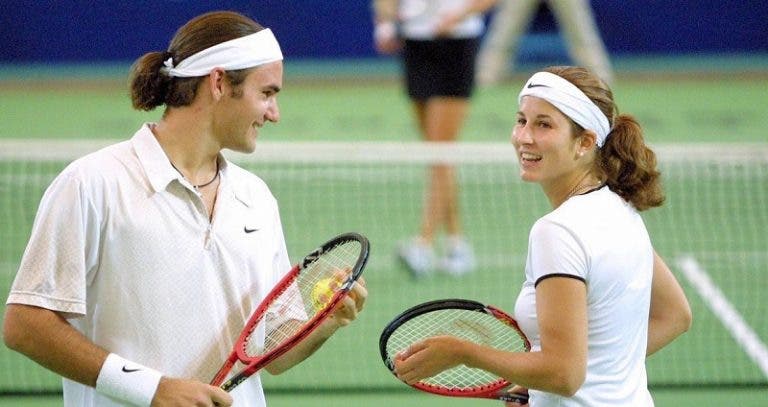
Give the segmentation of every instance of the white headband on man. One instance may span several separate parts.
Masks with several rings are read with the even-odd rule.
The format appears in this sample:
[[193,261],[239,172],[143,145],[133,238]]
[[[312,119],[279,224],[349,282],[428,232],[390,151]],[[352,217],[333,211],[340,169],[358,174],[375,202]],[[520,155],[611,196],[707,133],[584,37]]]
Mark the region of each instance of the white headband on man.
[[163,72],[172,77],[196,77],[208,75],[215,68],[221,68],[225,70],[236,70],[250,68],[268,63],[282,60],[283,58],[278,42],[270,29],[264,29],[255,33],[231,40],[223,42],[203,50],[186,58],[174,68],[172,58],[168,58],[164,63]]
[[552,104],[564,114],[585,129],[594,131],[597,136],[596,145],[602,147],[610,131],[610,124],[604,113],[576,86],[560,76],[547,72],[538,72],[532,76],[524,86],[519,95],[518,102],[521,103],[523,96],[533,96],[541,98]]

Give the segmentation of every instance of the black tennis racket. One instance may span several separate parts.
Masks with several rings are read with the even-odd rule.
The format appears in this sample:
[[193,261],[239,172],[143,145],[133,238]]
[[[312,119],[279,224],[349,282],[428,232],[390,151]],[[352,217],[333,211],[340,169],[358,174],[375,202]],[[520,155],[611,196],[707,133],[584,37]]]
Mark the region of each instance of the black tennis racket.
[[[397,354],[407,349],[410,345],[430,337],[442,335],[449,335],[497,349],[518,352],[530,350],[530,343],[513,318],[495,307],[468,300],[456,299],[447,299],[427,302],[413,307],[400,314],[387,325],[380,336],[379,346],[382,360],[394,375],[394,361]],[[460,365],[413,384],[412,387],[422,391],[445,396],[494,399],[509,402],[527,403],[528,395],[509,393],[514,385],[502,378],[483,370]]]
[[[328,317],[361,275],[369,255],[369,241],[358,233],[346,233],[332,239],[313,251],[291,269],[260,303],[243,329],[229,356],[210,383],[229,391],[302,341]],[[237,361],[247,365],[228,380],[223,382]]]

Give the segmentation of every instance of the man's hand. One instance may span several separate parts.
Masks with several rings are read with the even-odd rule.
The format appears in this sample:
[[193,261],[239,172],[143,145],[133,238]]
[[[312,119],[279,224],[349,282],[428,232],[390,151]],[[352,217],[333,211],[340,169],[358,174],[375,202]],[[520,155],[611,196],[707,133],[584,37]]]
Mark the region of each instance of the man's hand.
[[218,387],[214,386],[194,380],[163,377],[159,384],[151,405],[153,407],[180,407],[184,406],[207,407],[228,407],[232,405],[233,400],[230,394]]
[[348,325],[357,318],[358,315],[362,310],[368,295],[364,280],[361,276],[355,283],[350,291],[337,306],[329,319],[332,319],[339,326],[344,326]]

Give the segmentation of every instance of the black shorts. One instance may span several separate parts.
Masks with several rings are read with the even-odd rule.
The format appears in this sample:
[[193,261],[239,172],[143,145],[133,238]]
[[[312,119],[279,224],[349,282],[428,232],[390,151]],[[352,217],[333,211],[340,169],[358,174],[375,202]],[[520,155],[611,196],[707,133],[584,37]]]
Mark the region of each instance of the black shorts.
[[408,95],[414,100],[423,100],[435,96],[445,96],[469,98],[474,88],[475,62],[479,44],[479,38],[468,38],[465,39],[405,40],[403,56],[405,75],[405,83]]

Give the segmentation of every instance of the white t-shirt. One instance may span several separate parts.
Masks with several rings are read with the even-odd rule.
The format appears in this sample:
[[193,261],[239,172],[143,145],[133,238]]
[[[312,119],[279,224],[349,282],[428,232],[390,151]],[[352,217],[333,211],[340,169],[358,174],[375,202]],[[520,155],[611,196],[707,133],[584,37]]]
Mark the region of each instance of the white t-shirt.
[[[404,38],[418,40],[430,40],[435,39],[435,28],[443,15],[454,10],[464,7],[468,0],[401,0],[398,7],[399,31]],[[482,14],[474,14],[467,17],[456,25],[449,35],[450,38],[472,38],[480,36],[484,29],[485,25]]]
[[[166,376],[194,378],[209,383],[228,354],[244,324],[261,299],[290,267],[276,200],[261,179],[220,157],[220,183],[213,218],[210,222],[202,199],[172,166],[148,126],[144,124],[131,139],[90,154],[70,164],[52,183],[42,199],[29,242],[7,302],[33,305],[64,313],[73,326],[98,345],[127,359],[158,370]],[[116,406],[122,404],[96,392],[93,388],[64,379],[64,399],[67,406]],[[255,375],[231,392],[238,406],[264,406],[265,402],[259,378]]]
[[653,249],[642,218],[632,206],[605,186],[589,193],[572,197],[555,210],[538,220],[530,231],[528,255],[525,273],[526,278],[516,303],[515,316],[532,345],[532,351],[541,350],[535,303],[535,286],[540,280],[558,275],[584,280],[587,290],[588,346],[586,381],[572,398],[530,389],[530,407],[622,406],[633,407],[653,406],[653,401],[648,390],[645,363],[653,264]]

